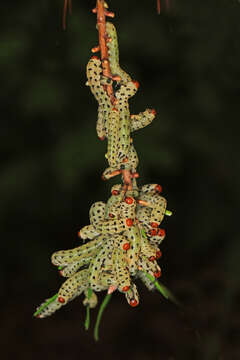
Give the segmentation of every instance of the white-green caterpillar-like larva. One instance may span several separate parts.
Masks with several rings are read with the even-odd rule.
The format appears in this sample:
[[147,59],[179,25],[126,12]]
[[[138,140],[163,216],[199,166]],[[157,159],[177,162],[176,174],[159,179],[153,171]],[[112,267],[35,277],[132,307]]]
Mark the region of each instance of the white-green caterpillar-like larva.
[[125,256],[122,250],[116,247],[113,251],[113,262],[114,270],[116,274],[116,278],[118,285],[118,290],[121,292],[125,292],[129,290],[131,286],[131,281],[130,274],[127,268],[127,264],[125,258]]
[[130,289],[125,293],[125,296],[129,305],[131,305],[133,307],[137,306],[139,303],[139,296],[136,285],[133,282],[132,285]]
[[154,119],[156,115],[156,111],[153,109],[146,109],[145,111],[140,113],[137,115],[131,115],[131,132],[141,129],[145,127],[151,123]]
[[120,209],[120,204],[123,199],[124,195],[124,193],[122,190],[122,185],[118,184],[117,184],[113,186],[111,190],[112,196],[108,199],[105,210],[105,219],[109,219],[110,217],[115,218],[119,215]]
[[57,266],[62,266],[70,264],[81,260],[85,257],[87,257],[91,256],[96,253],[103,243],[104,237],[101,235],[94,240],[89,241],[89,242],[82,245],[73,249],[68,250],[64,250],[58,251],[54,253],[53,254],[51,258],[52,263]]
[[153,194],[149,193],[142,193],[144,194],[140,194],[140,199],[146,201],[152,209],[151,214],[149,221],[150,224],[153,223],[157,224],[158,227],[162,221],[164,217],[166,212],[167,202],[165,198],[161,196],[156,193]]
[[118,142],[117,144],[118,139],[118,135],[120,124],[120,116],[119,111],[115,108],[113,108],[110,112],[108,118],[106,122],[106,125],[108,133],[108,141],[107,152],[105,156],[107,158],[108,162],[111,167],[115,167],[117,166],[118,156],[117,158],[118,152]]
[[91,207],[89,213],[90,222],[93,226],[104,221],[105,209],[106,205],[105,203],[100,201],[101,202],[95,202]]
[[108,38],[108,43],[107,41],[109,59],[111,72],[113,76],[117,75],[121,77],[121,79],[120,83],[126,83],[130,81],[131,81],[131,77],[123,70],[121,68],[119,64],[119,52],[118,43],[117,32],[115,27],[112,23],[108,22],[106,22],[106,31]]
[[150,245],[148,240],[147,236],[144,236],[141,232],[141,254],[145,255],[150,261],[152,261],[156,259],[156,249]]
[[99,235],[100,235],[100,233],[96,231],[95,227],[92,224],[84,226],[82,229],[81,228],[78,234],[80,238],[84,240],[89,239],[93,239]]
[[61,304],[65,304],[74,298],[79,295],[85,290],[89,287],[88,282],[89,272],[87,268],[76,273],[65,281],[60,288],[58,294],[58,300]]
[[138,266],[139,255],[141,250],[141,236],[139,228],[137,225],[134,225],[129,227],[127,231],[124,233],[130,243],[131,247],[130,248],[127,252],[127,260],[129,267],[130,274],[133,276],[135,275],[137,270]]
[[58,295],[57,293],[54,297],[46,299],[39,307],[37,307],[34,317],[35,316],[39,318],[44,318],[50,316],[63,306],[58,300]]
[[152,276],[156,278],[157,278],[161,276],[161,269],[157,263],[156,261],[151,261],[145,256],[141,254],[139,257],[138,265],[139,269],[140,270],[144,271],[148,273]]
[[105,259],[112,256],[112,251],[113,251],[112,247],[112,243],[113,242],[109,241],[104,244],[99,252],[96,256],[92,261],[89,268],[90,277],[89,278],[90,288],[96,291],[100,291],[106,289],[107,287],[100,282],[100,276],[101,270],[105,269],[104,268],[104,265]]
[[109,97],[105,91],[101,83],[101,76],[102,72],[101,61],[94,55],[89,61],[87,65],[87,79],[88,79],[87,83],[99,105],[98,110],[98,118],[96,127],[98,138],[103,139],[106,135],[106,120],[108,119],[109,113],[112,107],[111,102]]
[[131,81],[126,84],[121,86],[119,90],[114,94],[117,100],[116,107],[119,112],[120,116],[120,123],[117,142],[118,150],[117,158],[119,162],[122,162],[128,155],[129,150],[131,141],[130,137],[131,127],[131,122],[129,106],[128,102],[129,98],[130,98],[136,94],[138,87],[138,82]]

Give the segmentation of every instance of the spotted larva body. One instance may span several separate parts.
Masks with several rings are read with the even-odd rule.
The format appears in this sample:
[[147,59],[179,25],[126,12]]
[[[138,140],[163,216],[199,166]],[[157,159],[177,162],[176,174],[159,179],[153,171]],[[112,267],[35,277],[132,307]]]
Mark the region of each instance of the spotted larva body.
[[135,95],[137,91],[137,87],[135,82],[129,82],[126,84],[121,86],[119,90],[115,94],[117,101],[116,107],[119,112],[120,116],[120,123],[118,137],[118,151],[117,158],[121,161],[125,159],[128,155],[131,140],[130,139],[131,123],[128,99]]
[[[36,311],[38,311],[41,307],[43,308],[40,313],[36,316],[39,318],[44,318],[53,314],[54,313],[64,305],[60,303],[57,298],[53,301],[51,301],[51,298],[47,298],[39,307],[37,307]],[[50,300],[50,302],[47,306],[47,304]]]
[[131,115],[131,132],[141,129],[145,127],[151,123],[154,120],[155,116],[155,111],[151,109],[147,109],[143,112],[141,112],[137,115]]
[[53,254],[51,258],[53,264],[57,266],[62,266],[70,264],[74,262],[80,261],[86,257],[93,256],[103,244],[104,237],[101,234],[99,237],[94,240],[92,240],[87,243],[73,249],[68,250],[64,250],[58,251],[54,253]]
[[127,268],[127,264],[125,258],[125,256],[122,250],[116,247],[113,251],[113,263],[114,269],[116,273],[116,277],[118,285],[118,289],[121,293],[122,292],[128,291],[131,285],[131,281],[129,272]]
[[104,221],[105,209],[106,205],[105,203],[100,201],[101,202],[95,202],[91,207],[89,213],[90,223],[94,226]]
[[101,272],[104,268],[104,263],[106,258],[111,256],[113,250],[112,249],[112,243],[113,242],[109,241],[108,242],[104,244],[99,252],[96,256],[92,261],[89,268],[89,274],[90,272],[89,280],[90,286],[93,290],[98,291],[100,291],[106,289],[107,287],[101,284],[99,278]]
[[103,222],[96,225],[95,226],[97,231],[98,231],[105,235],[106,234],[112,235],[113,234],[118,234],[124,231],[126,227],[125,221],[122,219],[115,219],[111,220],[106,220]]
[[120,122],[120,116],[119,111],[115,108],[113,108],[110,112],[106,123],[108,134],[108,143],[106,157],[110,166],[113,167],[117,166],[118,160],[118,156],[117,158],[118,152],[118,137]]
[[127,231],[124,233],[126,237],[130,243],[131,246],[126,255],[130,273],[131,275],[135,275],[137,270],[138,261],[140,252],[141,240],[140,241],[141,235],[139,229],[137,225],[136,225],[129,227]]
[[134,307],[138,305],[139,303],[139,296],[136,285],[133,282],[131,286],[131,287],[125,294],[125,296],[127,300],[128,304]]
[[121,83],[125,83],[129,81],[131,81],[131,77],[124,71],[121,68],[119,64],[119,54],[118,41],[117,34],[115,26],[111,23],[110,22],[106,22],[106,32],[110,41],[107,42],[110,67],[112,75],[117,75],[121,77]]
[[137,275],[137,279],[138,277],[145,285],[148,289],[152,291],[153,290],[155,289],[155,286],[153,282],[147,277],[143,271],[138,271]]
[[99,235],[100,235],[100,233],[96,231],[95,227],[91,224],[86,226],[85,226],[79,231],[79,235],[83,240],[88,239],[93,239]]
[[87,268],[78,272],[64,282],[60,288],[58,294],[58,301],[64,304],[65,304],[71,300],[76,294],[77,293],[78,295],[88,288],[88,277],[89,273]]
[[87,74],[88,84],[93,94],[99,105],[98,112],[98,118],[96,128],[99,138],[102,138],[106,136],[106,120],[112,107],[111,102],[109,97],[105,91],[101,83],[101,78],[102,70],[101,63],[100,59],[96,58],[97,57],[92,57],[89,61],[87,65]]

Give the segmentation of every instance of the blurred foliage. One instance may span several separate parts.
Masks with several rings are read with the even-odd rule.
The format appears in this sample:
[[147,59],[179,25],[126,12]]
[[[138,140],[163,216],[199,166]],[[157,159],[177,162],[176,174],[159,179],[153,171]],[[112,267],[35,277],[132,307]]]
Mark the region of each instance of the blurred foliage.
[[[98,140],[95,131],[96,103],[85,84],[85,68],[90,55],[90,49],[97,44],[96,19],[90,10],[95,5],[94,1],[73,1],[73,11],[66,32],[61,30],[62,1],[32,2],[24,0],[3,3],[0,40],[1,104],[2,110],[0,152],[1,164],[0,181],[2,246],[1,277],[2,282],[3,338],[9,346],[2,350],[3,358],[39,359],[43,357],[74,359],[87,353],[89,358],[115,358],[179,360],[184,359],[240,359],[239,343],[240,327],[239,301],[240,269],[239,265],[240,235],[238,226],[240,169],[239,148],[240,3],[234,0],[212,0],[205,3],[171,0],[169,13],[162,11],[161,17],[156,14],[154,1],[109,1],[110,9],[116,12],[115,22],[119,34],[121,65],[142,85],[131,103],[133,112],[137,113],[148,107],[156,108],[158,115],[152,125],[136,134],[134,140],[140,159],[140,183],[159,182],[175,216],[165,221],[168,236],[163,246],[163,282],[172,289],[185,305],[185,309],[178,311],[170,305],[162,303],[157,294],[149,294],[143,289],[141,307],[133,310],[124,305],[121,296],[115,296],[100,330],[105,341],[94,350],[89,335],[82,333],[84,310],[79,301],[45,322],[32,321],[31,317],[35,306],[59,287],[60,281],[50,263],[50,255],[55,250],[79,246],[76,238],[77,230],[88,222],[88,211],[93,202],[107,199],[112,184],[118,179],[103,184],[100,175],[107,165],[104,156],[107,144]],[[131,338],[131,344],[119,350],[119,344]],[[65,352],[59,344],[71,350]]]

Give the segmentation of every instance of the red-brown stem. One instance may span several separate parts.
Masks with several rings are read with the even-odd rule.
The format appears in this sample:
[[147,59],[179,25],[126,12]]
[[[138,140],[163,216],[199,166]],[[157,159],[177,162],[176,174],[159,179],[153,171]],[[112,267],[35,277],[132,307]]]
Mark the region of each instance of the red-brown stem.
[[[99,43],[101,55],[103,71],[103,75],[107,77],[111,78],[112,76],[110,68],[107,44],[106,39],[107,38],[106,31],[106,24],[105,13],[104,0],[97,0],[97,6],[96,4],[97,14],[97,21],[99,36]],[[112,85],[106,85],[105,88],[111,100],[111,101],[113,105],[116,100],[113,92]]]
[[157,10],[158,14],[160,14],[161,8],[160,4],[160,0],[157,0]]

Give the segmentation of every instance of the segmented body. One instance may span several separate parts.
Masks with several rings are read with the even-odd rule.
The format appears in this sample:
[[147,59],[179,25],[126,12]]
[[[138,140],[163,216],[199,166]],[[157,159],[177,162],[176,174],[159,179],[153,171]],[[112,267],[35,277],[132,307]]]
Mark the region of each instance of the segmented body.
[[109,59],[111,72],[113,76],[117,75],[121,77],[121,83],[125,83],[131,81],[131,77],[125,71],[121,69],[119,62],[119,52],[118,41],[117,32],[115,27],[112,23],[108,22],[106,22],[106,31],[108,38],[107,44],[108,48]]

